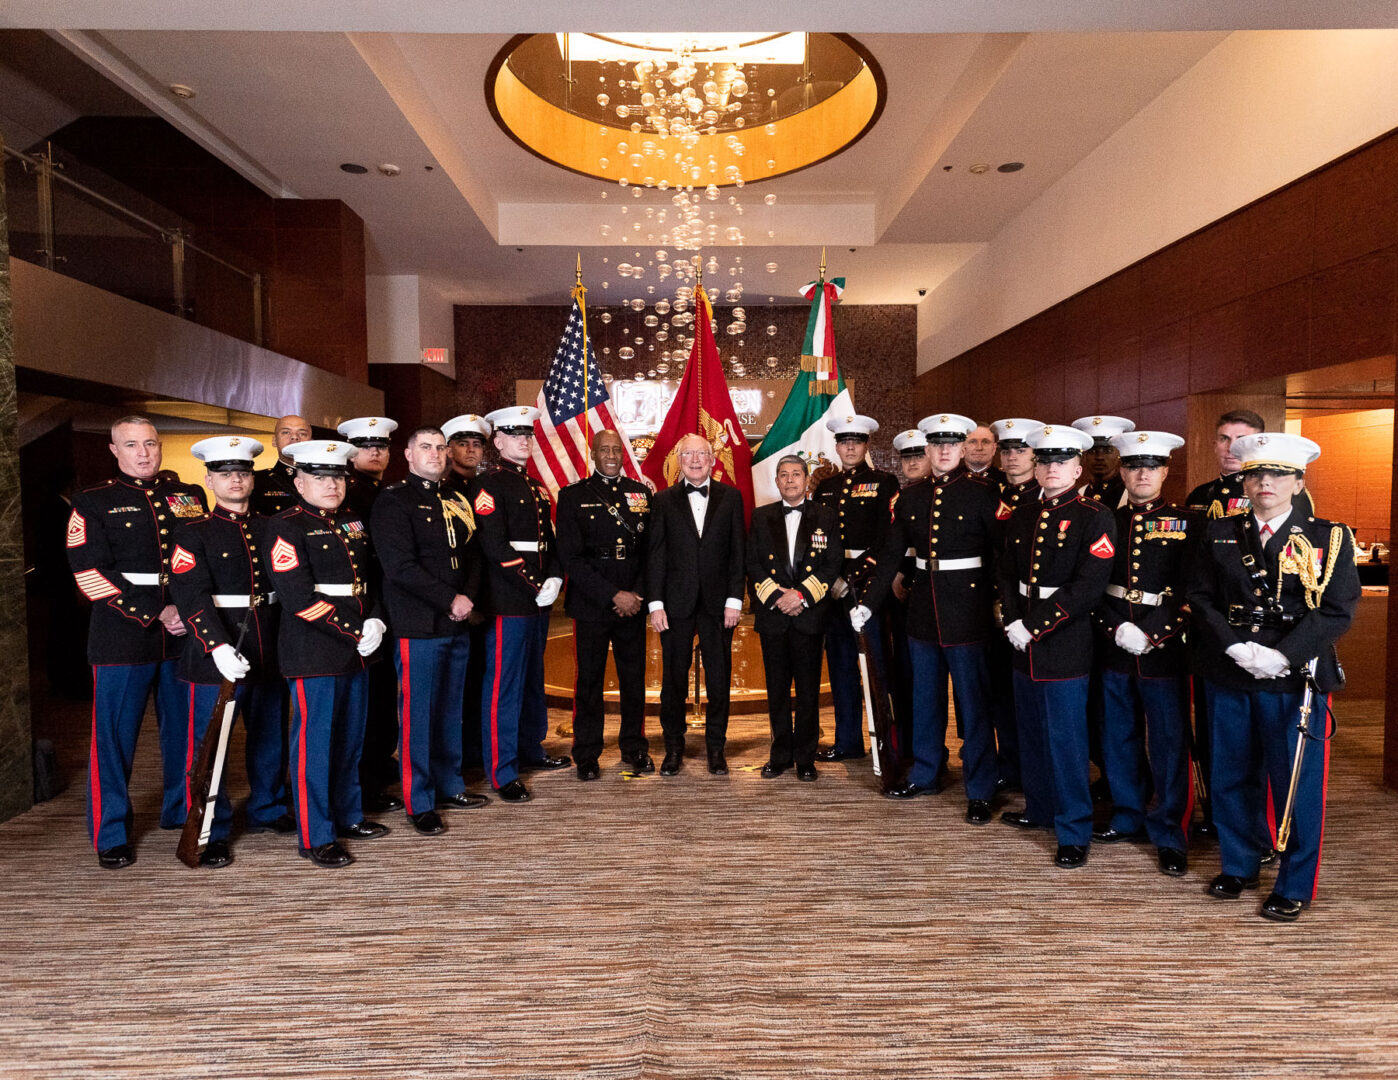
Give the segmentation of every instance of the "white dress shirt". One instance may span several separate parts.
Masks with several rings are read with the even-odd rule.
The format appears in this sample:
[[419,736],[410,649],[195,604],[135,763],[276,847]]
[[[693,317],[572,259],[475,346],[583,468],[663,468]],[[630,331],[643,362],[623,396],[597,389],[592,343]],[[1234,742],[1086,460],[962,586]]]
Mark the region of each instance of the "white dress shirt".
[[1262,530],[1269,527],[1271,531],[1263,539],[1264,544],[1270,540],[1272,535],[1281,533],[1292,512],[1292,508],[1289,505],[1286,511],[1269,520],[1264,520],[1254,511],[1253,516],[1258,527],[1260,536]]
[[[702,538],[706,513],[709,501],[712,496],[712,486],[714,482],[711,477],[697,485],[689,485],[700,487],[708,486],[709,490],[708,495],[702,495],[696,490],[687,490],[687,497],[690,511],[693,517],[697,533]],[[725,608],[741,610],[742,602],[740,598],[728,597],[725,601]],[[651,601],[648,605],[648,611],[652,612],[664,609],[663,601]],[[686,480],[682,480],[687,486],[691,483]]]

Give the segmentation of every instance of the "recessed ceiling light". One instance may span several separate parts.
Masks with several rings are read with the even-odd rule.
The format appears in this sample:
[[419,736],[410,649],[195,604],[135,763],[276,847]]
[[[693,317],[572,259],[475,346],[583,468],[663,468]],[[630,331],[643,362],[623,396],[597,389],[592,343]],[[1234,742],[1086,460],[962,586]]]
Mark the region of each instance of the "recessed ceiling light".
[[170,84],[168,88],[173,95],[179,98],[187,100],[196,97],[196,91],[190,86],[183,84],[176,83]]
[[345,172],[350,174],[359,175],[367,173],[368,169],[364,166],[356,163],[344,163],[340,165],[340,169]]
[[392,163],[385,162],[378,165],[378,171],[383,175],[387,177],[391,177],[399,175],[401,171],[400,167]]
[[1021,170],[1025,167],[1023,162],[1008,162],[998,166],[997,171],[1001,173],[1013,173]]
[[980,175],[988,172],[991,166],[985,163],[977,163],[969,166],[969,172],[976,175]]

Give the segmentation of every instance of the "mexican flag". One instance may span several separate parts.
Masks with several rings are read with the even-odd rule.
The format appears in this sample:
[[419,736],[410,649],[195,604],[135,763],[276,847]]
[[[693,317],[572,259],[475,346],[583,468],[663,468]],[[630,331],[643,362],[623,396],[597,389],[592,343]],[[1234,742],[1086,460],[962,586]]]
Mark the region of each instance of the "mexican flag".
[[782,455],[797,454],[806,458],[812,472],[824,462],[837,462],[834,435],[826,428],[825,421],[831,414],[854,414],[852,398],[840,375],[836,359],[831,308],[840,298],[846,285],[843,278],[811,282],[800,291],[811,303],[799,373],[783,407],[768,433],[753,453],[752,483],[756,505],[777,501],[780,497],[775,485],[775,468]]

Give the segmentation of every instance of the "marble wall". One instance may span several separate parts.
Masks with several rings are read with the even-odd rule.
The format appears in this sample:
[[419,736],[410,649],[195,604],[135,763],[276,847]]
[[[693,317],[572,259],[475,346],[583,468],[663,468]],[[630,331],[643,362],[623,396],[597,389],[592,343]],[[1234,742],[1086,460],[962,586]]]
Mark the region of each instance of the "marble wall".
[[0,655],[5,659],[0,665],[0,821],[29,809],[33,800],[33,776],[23,548],[20,497],[15,368],[13,347],[7,223],[4,178],[0,173],[0,598]]

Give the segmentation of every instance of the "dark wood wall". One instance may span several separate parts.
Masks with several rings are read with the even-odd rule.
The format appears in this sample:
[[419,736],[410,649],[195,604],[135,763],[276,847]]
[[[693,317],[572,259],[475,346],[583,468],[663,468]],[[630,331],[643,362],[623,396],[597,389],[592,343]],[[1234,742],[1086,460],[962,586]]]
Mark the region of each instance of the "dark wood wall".
[[[918,403],[975,415],[1022,416],[1063,423],[1084,414],[1107,412],[1129,416],[1141,427],[1163,428],[1189,437],[1188,480],[1197,483],[1212,474],[1212,459],[1206,444],[1220,409],[1235,404],[1256,408],[1276,427],[1284,415],[1286,375],[1357,361],[1387,358],[1390,373],[1398,332],[1398,134],[1391,133],[1119,272],[918,378]],[[1389,648],[1385,782],[1398,787],[1398,649]],[[1389,640],[1398,626],[1398,594],[1391,596]]]

